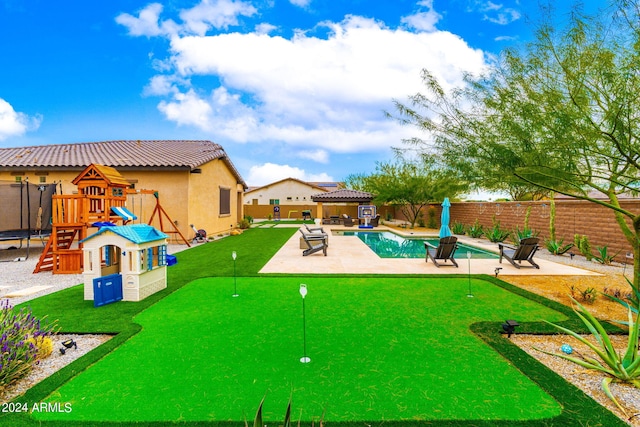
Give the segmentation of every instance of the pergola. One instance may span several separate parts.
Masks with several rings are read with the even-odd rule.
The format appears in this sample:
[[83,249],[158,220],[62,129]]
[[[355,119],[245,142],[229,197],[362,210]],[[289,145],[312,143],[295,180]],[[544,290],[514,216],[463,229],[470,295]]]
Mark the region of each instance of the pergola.
[[312,201],[317,203],[316,218],[322,218],[323,214],[322,209],[323,203],[348,203],[367,204],[371,204],[374,197],[371,193],[362,191],[346,189],[341,189],[334,191],[316,194],[311,196]]

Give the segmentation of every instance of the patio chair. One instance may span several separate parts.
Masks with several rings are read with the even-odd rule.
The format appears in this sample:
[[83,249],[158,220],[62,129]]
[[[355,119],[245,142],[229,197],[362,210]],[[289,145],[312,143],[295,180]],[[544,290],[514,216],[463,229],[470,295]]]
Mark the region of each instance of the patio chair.
[[[426,253],[425,261],[432,260],[436,267],[440,267],[442,265],[459,267],[455,259],[454,260],[454,255],[458,247],[457,242],[457,237],[453,236],[449,236],[440,239],[437,247],[428,242],[424,242]],[[451,261],[452,264],[446,264],[447,260]],[[441,260],[445,263],[439,263],[438,260]]]
[[351,227],[355,225],[354,224],[353,218],[346,214],[343,214],[343,218],[342,219],[343,225],[347,227]]
[[376,215],[376,216],[370,219],[369,224],[373,227],[378,227],[379,225],[379,223],[380,215]]
[[314,253],[322,250],[325,257],[327,254],[327,250],[328,244],[327,235],[318,233],[306,233],[303,229],[299,229],[300,233],[303,235],[303,239],[306,244],[308,248],[303,251],[303,256],[307,256]]
[[500,255],[499,263],[502,263],[503,257],[518,269],[522,267],[522,261],[526,261],[532,265],[524,267],[529,267],[539,269],[539,265],[533,261],[533,257],[539,247],[539,238],[533,237],[521,239],[518,246],[514,246],[502,243],[499,243]]
[[315,226],[310,227],[308,224],[304,224],[304,226],[309,234],[310,234],[315,237],[316,235],[325,237],[326,243],[328,247],[328,236],[327,232],[324,231],[323,227]]

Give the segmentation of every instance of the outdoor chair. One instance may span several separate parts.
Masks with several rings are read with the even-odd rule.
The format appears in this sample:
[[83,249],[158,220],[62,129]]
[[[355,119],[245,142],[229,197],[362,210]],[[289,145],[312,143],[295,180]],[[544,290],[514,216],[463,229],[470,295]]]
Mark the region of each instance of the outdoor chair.
[[539,238],[533,237],[521,239],[518,246],[513,246],[499,242],[500,257],[499,262],[502,263],[503,256],[508,261],[517,268],[523,267],[521,263],[525,261],[531,264],[531,266],[524,266],[540,269],[539,265],[533,261],[533,257],[539,247]]
[[[436,266],[447,265],[458,267],[456,260],[454,259],[454,255],[458,247],[457,242],[457,237],[453,236],[449,236],[440,239],[437,247],[428,242],[424,242],[426,253],[425,261],[427,262],[430,258]],[[447,260],[451,261],[452,264],[446,264]],[[445,263],[439,263],[438,260],[440,260]]]
[[313,226],[314,227],[309,227],[309,225],[305,224],[304,225],[304,226],[309,234],[314,237],[321,236],[325,238],[325,242],[328,247],[328,236],[327,232],[324,231],[323,227]]
[[322,251],[325,257],[327,254],[328,240],[326,234],[314,233],[306,233],[303,229],[299,229],[299,230],[303,236],[303,239],[307,246],[307,249],[303,250],[303,256],[307,256],[316,252]]
[[354,224],[353,218],[352,218],[346,214],[343,214],[343,220],[342,218],[343,225],[347,227],[351,227],[355,225]]
[[379,225],[379,223],[380,215],[376,215],[376,216],[370,219],[369,224],[373,227],[378,227]]

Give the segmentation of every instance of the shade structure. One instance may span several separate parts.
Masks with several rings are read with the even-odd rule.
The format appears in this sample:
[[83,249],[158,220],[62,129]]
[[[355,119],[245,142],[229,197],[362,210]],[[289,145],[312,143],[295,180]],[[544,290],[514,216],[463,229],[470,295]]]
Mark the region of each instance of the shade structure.
[[441,225],[439,236],[440,238],[447,237],[452,235],[451,231],[449,227],[450,215],[450,208],[451,204],[448,198],[445,198],[442,204]]

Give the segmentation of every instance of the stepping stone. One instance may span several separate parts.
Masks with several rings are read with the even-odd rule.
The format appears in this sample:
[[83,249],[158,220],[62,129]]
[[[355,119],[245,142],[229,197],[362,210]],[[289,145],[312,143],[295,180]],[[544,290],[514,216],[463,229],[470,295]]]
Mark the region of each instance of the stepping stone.
[[9,298],[20,297],[30,295],[52,287],[53,286],[34,286],[27,288],[23,289],[14,291],[9,293],[2,298]]

